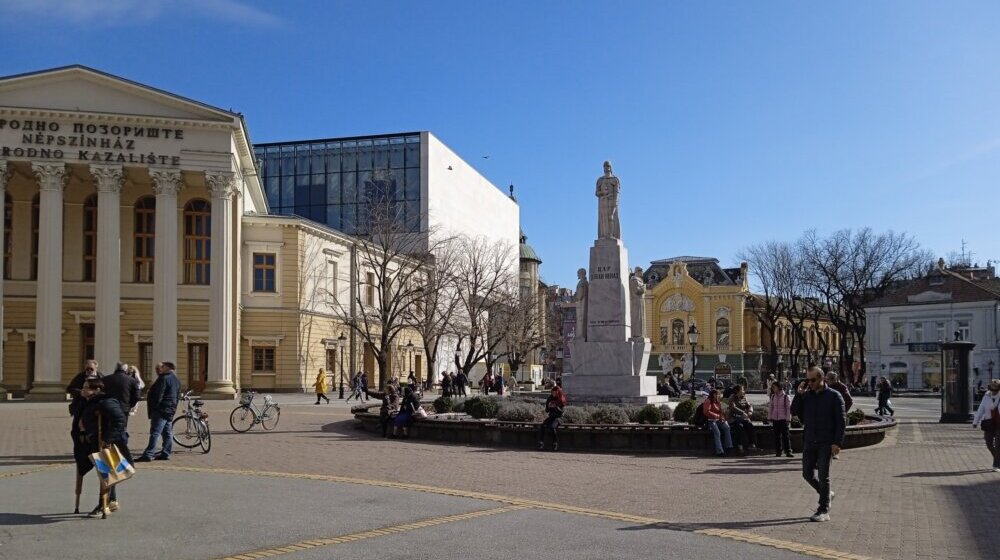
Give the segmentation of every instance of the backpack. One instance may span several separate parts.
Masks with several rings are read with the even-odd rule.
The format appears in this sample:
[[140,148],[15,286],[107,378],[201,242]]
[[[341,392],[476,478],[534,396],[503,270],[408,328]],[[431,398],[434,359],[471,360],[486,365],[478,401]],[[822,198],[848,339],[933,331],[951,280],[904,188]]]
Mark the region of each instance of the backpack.
[[704,405],[704,401],[696,407],[692,420],[693,425],[701,427],[707,423],[707,419],[704,413],[703,407]]

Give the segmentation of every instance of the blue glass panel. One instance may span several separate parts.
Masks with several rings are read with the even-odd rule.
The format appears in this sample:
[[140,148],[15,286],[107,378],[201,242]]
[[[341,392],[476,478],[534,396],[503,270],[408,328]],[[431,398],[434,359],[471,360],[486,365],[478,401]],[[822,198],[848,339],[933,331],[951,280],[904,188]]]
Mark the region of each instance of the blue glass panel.
[[420,143],[407,143],[405,150],[405,163],[406,167],[420,167]]
[[341,203],[341,194],[340,173],[328,173],[326,177],[326,199],[327,203]]
[[405,170],[405,200],[420,200],[420,168],[409,168]]
[[341,210],[342,206],[338,204],[331,204],[326,207],[326,216],[325,223],[331,227],[338,230],[343,229],[343,224],[341,218]]
[[358,191],[356,181],[356,172],[349,172],[345,173],[342,173],[341,177],[342,185],[342,199],[344,203],[352,203],[357,201],[357,193]]

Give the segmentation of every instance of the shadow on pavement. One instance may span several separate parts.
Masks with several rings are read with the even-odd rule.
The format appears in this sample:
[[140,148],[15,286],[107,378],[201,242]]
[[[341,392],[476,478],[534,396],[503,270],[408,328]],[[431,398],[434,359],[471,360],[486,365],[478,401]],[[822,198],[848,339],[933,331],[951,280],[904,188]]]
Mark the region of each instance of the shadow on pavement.
[[977,474],[983,474],[992,472],[991,469],[983,468],[985,469],[980,469],[960,471],[919,472],[914,472],[901,474],[896,476],[898,478],[927,478],[944,477],[961,476]]
[[618,529],[624,531],[636,531],[656,529],[691,532],[707,529],[730,529],[735,530],[777,526],[796,525],[809,522],[809,517],[790,517],[784,518],[759,520],[753,521],[740,521],[709,523],[655,523],[631,526]]
[[712,468],[699,472],[694,472],[691,474],[710,475],[738,475],[786,472],[797,472],[801,469],[797,467],[777,468],[750,468],[728,467],[722,468]]
[[31,466],[40,464],[59,463],[73,463],[74,461],[71,455],[71,450],[68,450],[66,454],[54,455],[20,455],[0,456],[0,466]]
[[968,526],[968,533],[981,553],[980,558],[995,558],[1000,557],[1000,540],[996,539],[997,521],[1000,511],[996,504],[996,498],[1000,493],[1000,474],[989,472],[997,479],[977,484],[958,486],[948,486],[944,488],[956,503],[966,514],[959,518]]
[[0,513],[0,526],[45,525],[70,520],[83,518],[82,514],[74,514],[70,513],[62,514],[48,514],[42,515],[11,513]]

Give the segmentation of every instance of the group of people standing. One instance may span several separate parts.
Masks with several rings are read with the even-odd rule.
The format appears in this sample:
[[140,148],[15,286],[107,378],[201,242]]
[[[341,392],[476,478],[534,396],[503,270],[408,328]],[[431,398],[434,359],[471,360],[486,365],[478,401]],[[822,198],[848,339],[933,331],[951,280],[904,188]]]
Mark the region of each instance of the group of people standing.
[[463,371],[459,371],[456,375],[455,373],[442,371],[440,384],[443,397],[467,396],[468,377]]
[[[72,420],[70,433],[73,444],[73,453],[77,471],[77,491],[79,495],[83,477],[94,467],[90,455],[114,444],[129,463],[169,459],[172,441],[171,424],[176,407],[179,385],[172,363],[157,364],[158,378],[149,389],[147,396],[148,415],[151,421],[149,442],[142,455],[133,461],[129,446],[128,420],[130,416],[135,414],[145,385],[137,368],[124,363],[118,363],[113,373],[106,375],[99,371],[99,364],[94,360],[87,360],[82,371],[73,378],[65,390],[72,398],[68,409]],[[90,512],[91,517],[105,515],[120,509],[116,486],[111,486],[107,507],[100,503]],[[155,453],[157,441],[162,435],[163,443],[160,453]]]

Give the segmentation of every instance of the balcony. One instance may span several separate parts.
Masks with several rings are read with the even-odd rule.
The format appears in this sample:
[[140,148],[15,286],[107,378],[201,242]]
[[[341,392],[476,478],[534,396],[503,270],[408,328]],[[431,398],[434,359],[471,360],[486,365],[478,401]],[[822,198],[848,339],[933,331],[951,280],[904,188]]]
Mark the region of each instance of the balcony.
[[936,353],[940,352],[940,348],[939,343],[935,342],[930,343],[907,343],[908,352],[915,353]]

